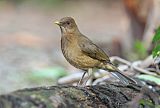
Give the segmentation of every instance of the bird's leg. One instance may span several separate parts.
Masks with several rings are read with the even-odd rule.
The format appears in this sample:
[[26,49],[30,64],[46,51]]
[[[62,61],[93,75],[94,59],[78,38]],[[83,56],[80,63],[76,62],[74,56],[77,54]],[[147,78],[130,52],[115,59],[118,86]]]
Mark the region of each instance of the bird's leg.
[[93,76],[93,72],[92,68],[89,68],[87,74],[88,72],[88,77],[84,83],[83,82],[82,86],[85,86],[88,80],[91,79],[91,81]]
[[82,76],[77,85],[78,87],[80,85],[86,73],[86,71],[85,71]]

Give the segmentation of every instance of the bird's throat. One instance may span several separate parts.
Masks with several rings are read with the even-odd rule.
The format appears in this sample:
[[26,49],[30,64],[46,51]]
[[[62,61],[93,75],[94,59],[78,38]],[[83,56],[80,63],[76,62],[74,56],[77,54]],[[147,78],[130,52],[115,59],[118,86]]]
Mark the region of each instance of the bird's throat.
[[77,34],[76,35],[80,33],[78,29],[74,28],[75,29],[70,29],[60,26],[61,31],[62,35]]
[[66,33],[66,31],[64,27],[60,26],[60,29],[62,34]]

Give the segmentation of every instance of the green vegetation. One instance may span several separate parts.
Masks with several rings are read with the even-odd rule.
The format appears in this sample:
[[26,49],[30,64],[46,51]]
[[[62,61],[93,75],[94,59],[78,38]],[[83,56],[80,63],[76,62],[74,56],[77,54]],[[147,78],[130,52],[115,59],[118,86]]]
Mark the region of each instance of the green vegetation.
[[[143,44],[144,43],[138,40],[136,40],[134,44],[134,51],[132,55],[134,55],[134,57],[132,58],[137,59],[144,59],[147,55],[147,51]],[[159,57],[160,57],[160,26],[156,29],[155,34],[156,35],[154,35],[152,40],[154,47],[152,51],[152,54],[154,58]]]
[[134,50],[136,54],[138,57],[138,59],[144,59],[147,55],[147,51],[145,47],[144,46],[143,42],[139,41],[141,40],[136,40],[134,44]]
[[154,48],[152,52],[153,57],[156,58],[154,57],[159,57],[160,55],[160,25],[157,29],[152,41],[153,41],[153,44],[155,44]]
[[137,78],[150,81],[153,82],[157,83],[156,84],[160,85],[160,78],[156,77],[157,76],[143,74],[142,75],[138,75]]
[[58,78],[65,76],[68,74],[63,68],[59,67],[47,67],[45,68],[33,70],[27,74],[25,79],[28,81],[30,81],[32,83],[40,84],[44,82],[48,83],[52,82],[51,83],[55,82]]

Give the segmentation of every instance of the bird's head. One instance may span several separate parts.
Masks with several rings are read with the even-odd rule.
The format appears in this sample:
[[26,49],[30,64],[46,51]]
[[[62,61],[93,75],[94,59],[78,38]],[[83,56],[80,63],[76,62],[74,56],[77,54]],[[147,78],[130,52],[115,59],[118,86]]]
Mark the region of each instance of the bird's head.
[[65,17],[61,19],[59,20],[61,21],[55,21],[54,23],[58,25],[59,27],[60,25],[61,32],[65,34],[68,33],[74,33],[79,32],[79,31],[75,22],[73,18],[69,17]]

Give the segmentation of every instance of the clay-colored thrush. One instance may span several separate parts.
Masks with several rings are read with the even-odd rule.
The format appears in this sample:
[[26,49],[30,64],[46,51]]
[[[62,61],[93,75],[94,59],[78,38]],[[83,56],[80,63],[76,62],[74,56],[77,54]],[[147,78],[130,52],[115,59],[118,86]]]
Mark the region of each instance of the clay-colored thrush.
[[55,24],[59,25],[61,32],[61,49],[63,53],[64,56],[69,63],[75,67],[80,69],[85,70],[85,72],[82,77],[79,83],[81,82],[86,72],[88,71],[90,72],[94,68],[102,69],[111,72],[115,73],[116,75],[122,83],[127,84],[127,85],[131,83],[136,83],[134,80],[122,74],[119,69],[112,64],[110,60],[108,55],[101,49],[89,39],[80,32],[73,18],[69,17],[65,17],[60,20],[61,21],[56,21]]

